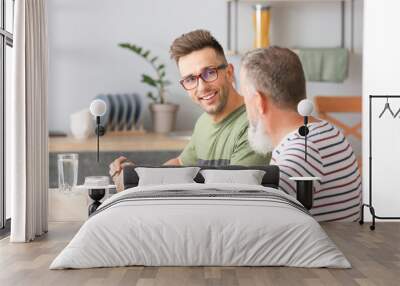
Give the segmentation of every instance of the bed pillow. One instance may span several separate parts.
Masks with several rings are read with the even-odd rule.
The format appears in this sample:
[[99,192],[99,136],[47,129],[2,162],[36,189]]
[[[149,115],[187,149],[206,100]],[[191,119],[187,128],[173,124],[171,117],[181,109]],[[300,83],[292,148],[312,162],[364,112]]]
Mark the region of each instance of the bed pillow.
[[138,175],[139,179],[138,186],[154,185],[177,184],[191,183],[195,183],[194,179],[201,168],[197,167],[193,167],[173,168],[154,168],[138,167],[134,169]]
[[261,185],[264,176],[266,172],[262,170],[226,170],[207,169],[205,170],[199,171],[204,178],[205,183],[231,183],[240,184],[257,185]]

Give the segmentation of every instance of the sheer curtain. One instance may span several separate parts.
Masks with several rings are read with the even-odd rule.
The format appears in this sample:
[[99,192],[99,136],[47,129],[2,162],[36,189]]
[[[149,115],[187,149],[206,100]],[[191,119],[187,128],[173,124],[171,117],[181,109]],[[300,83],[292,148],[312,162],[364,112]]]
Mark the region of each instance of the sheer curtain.
[[47,224],[48,166],[48,138],[47,115],[47,93],[48,66],[47,31],[46,0],[19,0],[15,2],[14,43],[14,55],[13,88],[11,98],[7,98],[10,107],[6,112],[6,142],[7,158],[6,156],[8,180],[7,186],[11,188],[11,231],[10,242],[28,242],[47,231]]

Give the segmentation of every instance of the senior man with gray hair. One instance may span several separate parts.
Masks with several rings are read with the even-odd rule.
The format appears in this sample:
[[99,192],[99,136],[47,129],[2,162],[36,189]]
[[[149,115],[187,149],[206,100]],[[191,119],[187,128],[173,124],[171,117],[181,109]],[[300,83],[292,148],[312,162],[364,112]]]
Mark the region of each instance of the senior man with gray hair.
[[310,212],[320,221],[355,221],[359,219],[359,215],[361,203],[361,179],[356,158],[350,145],[340,130],[328,122],[313,117],[309,119],[309,125],[307,162],[304,158],[304,138],[298,134],[298,129],[303,123],[303,117],[297,113],[297,105],[301,100],[306,98],[306,85],[302,65],[297,55],[289,49],[277,47],[271,47],[263,49],[257,49],[249,52],[241,59],[240,81],[241,93],[244,97],[247,111],[247,115],[250,123],[248,136],[251,147],[257,152],[266,153],[273,149],[271,163],[280,166],[280,189],[291,195],[296,196],[296,184],[288,178],[294,176],[314,176],[322,179],[314,185],[314,205]]

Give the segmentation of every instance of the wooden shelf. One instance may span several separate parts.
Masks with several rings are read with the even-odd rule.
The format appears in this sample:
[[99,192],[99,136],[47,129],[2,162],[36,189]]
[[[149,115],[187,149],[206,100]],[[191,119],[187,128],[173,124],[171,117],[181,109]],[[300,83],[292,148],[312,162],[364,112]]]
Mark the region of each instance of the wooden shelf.
[[[125,135],[106,135],[100,138],[100,152],[142,151],[176,151],[183,150],[189,141],[189,138],[184,136],[171,136],[152,133],[143,133],[145,134]],[[95,136],[84,140],[80,140],[70,137],[49,137],[49,152],[96,152],[97,148],[97,140]]]

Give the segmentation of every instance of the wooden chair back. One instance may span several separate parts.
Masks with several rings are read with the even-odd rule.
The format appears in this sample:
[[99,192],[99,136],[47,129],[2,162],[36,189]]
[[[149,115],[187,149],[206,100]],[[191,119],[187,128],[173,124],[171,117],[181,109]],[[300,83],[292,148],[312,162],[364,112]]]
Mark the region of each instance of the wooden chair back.
[[[362,139],[361,129],[362,125],[361,120],[356,124],[351,126],[336,118],[329,114],[334,113],[362,113],[362,96],[315,96],[314,98],[315,107],[318,114],[319,118],[327,121],[340,128],[343,132],[346,137],[353,136],[361,141]],[[361,169],[361,155],[357,156],[360,171]]]

